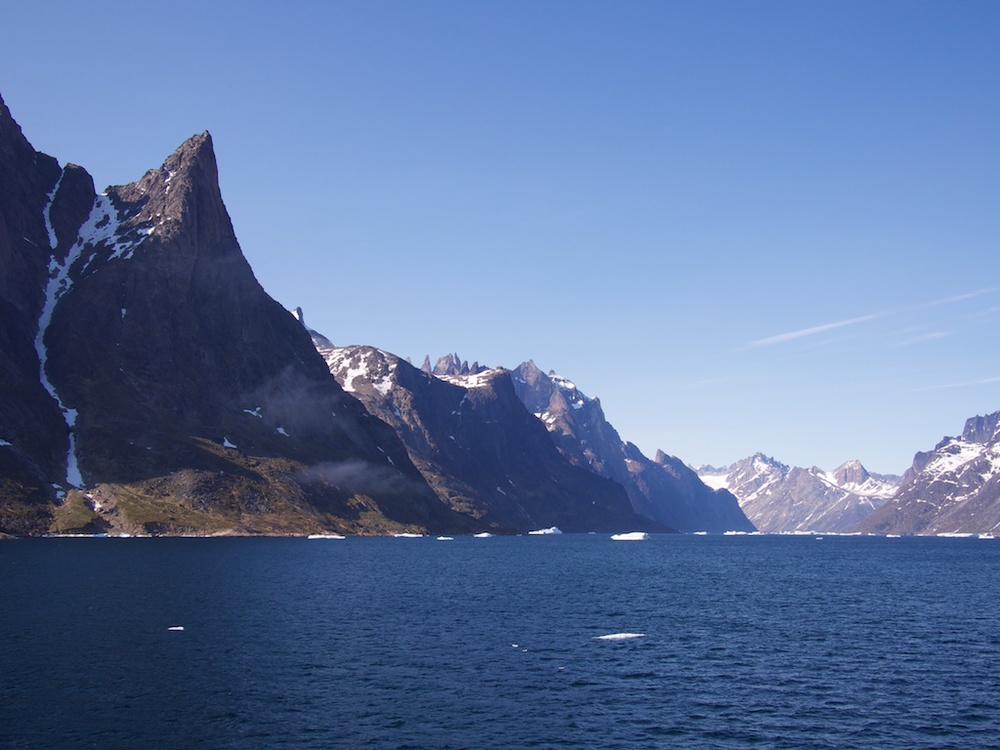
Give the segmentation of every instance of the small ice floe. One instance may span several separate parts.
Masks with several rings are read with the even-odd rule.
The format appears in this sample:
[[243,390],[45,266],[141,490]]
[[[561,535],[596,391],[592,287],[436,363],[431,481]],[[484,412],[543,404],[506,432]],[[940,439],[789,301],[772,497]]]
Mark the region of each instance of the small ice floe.
[[0,439],[0,447],[12,447],[12,443],[2,439]]
[[276,430],[278,433],[286,437],[288,437],[289,436],[286,430],[281,426],[279,426]]
[[261,407],[259,406],[254,409],[244,409],[243,412],[249,415],[253,416],[257,418],[263,418],[261,412]]
[[226,448],[232,448],[234,449],[238,447],[230,441],[227,437],[224,437],[223,443],[223,447]]
[[988,532],[986,533],[982,533],[978,535],[979,540],[980,539],[991,540],[995,539],[995,535],[992,533]]
[[624,632],[620,633],[614,633],[595,637],[594,640],[611,641],[619,641],[636,639],[646,637],[646,634],[642,633]]
[[422,534],[410,533],[397,533],[393,535],[396,538],[422,538],[423,536]]
[[558,527],[555,526],[547,528],[529,531],[528,534],[531,535],[550,535],[561,534],[563,533]]
[[345,536],[337,534],[312,534],[307,536],[307,539],[313,540],[314,539],[325,539],[342,540],[346,538]]
[[453,537],[449,536],[438,536],[437,539],[439,541],[453,541],[454,539]]
[[474,538],[491,538],[494,536],[492,533],[486,532],[480,532],[482,533],[473,534]]
[[644,532],[627,532],[625,533],[613,534],[610,539],[617,541],[639,541],[648,540],[650,537],[648,533]]
[[166,629],[169,631],[184,631],[184,626],[171,626]]

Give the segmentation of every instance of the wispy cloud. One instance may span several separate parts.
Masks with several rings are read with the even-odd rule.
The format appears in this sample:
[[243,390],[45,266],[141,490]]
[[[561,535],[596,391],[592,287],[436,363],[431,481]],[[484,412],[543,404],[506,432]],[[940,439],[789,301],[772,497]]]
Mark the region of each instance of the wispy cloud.
[[937,385],[911,389],[907,392],[914,393],[974,387],[1000,383],[1000,376],[968,381],[964,381]]
[[[1000,287],[989,287],[910,306],[886,310],[848,319],[832,322],[757,339],[746,344],[744,348],[754,348],[770,346],[812,336],[874,320],[917,310],[922,310],[956,303],[995,293],[1000,291]],[[928,340],[948,334],[933,334],[928,336],[923,340]],[[908,343],[917,343],[916,340]]]
[[938,340],[952,335],[950,332],[936,331],[914,336],[901,340],[889,345],[892,348],[900,348],[930,341]]
[[990,287],[944,298],[923,304],[918,307],[921,309],[950,304],[975,298],[989,294],[997,291],[999,287]]
[[883,314],[871,314],[863,316],[824,324],[758,339],[749,343],[747,348],[753,348],[772,345],[819,334],[872,320],[881,316]]

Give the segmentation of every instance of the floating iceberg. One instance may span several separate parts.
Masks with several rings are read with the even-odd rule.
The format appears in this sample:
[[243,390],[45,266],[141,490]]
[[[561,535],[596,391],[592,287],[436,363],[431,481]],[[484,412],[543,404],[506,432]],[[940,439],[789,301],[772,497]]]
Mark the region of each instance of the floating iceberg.
[[480,532],[482,533],[473,534],[474,538],[491,538],[494,536],[492,533],[486,532]]
[[611,535],[611,539],[617,541],[639,541],[648,540],[650,537],[648,533],[644,532],[629,532]]
[[169,631],[184,631],[184,627],[182,626],[171,626],[166,629]]
[[423,536],[422,534],[410,533],[397,533],[393,535],[396,538],[422,538]]
[[449,536],[438,536],[437,539],[439,541],[453,541],[453,537]]
[[545,535],[562,534],[562,531],[558,527],[554,526],[549,528],[529,531],[528,534],[531,535]]
[[613,641],[628,640],[646,637],[646,634],[642,633],[623,632],[621,633],[614,633],[595,637],[596,640],[609,641]]
[[307,536],[307,539],[332,539],[341,540],[346,538],[345,536],[337,534],[312,534]]

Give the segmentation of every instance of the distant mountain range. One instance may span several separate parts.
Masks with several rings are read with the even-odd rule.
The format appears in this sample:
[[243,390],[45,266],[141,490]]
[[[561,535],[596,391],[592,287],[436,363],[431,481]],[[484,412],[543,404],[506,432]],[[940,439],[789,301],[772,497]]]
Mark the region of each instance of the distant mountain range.
[[832,532],[906,535],[923,534],[1000,534],[1000,412],[969,418],[960,437],[945,437],[932,451],[917,453],[911,467],[902,477],[869,474],[857,460],[846,463],[829,473],[817,468],[792,468],[759,453],[725,468],[701,467],[697,473],[710,486],[728,489],[735,494],[748,518],[763,532]]
[[699,475],[709,486],[727,489],[738,497],[741,509],[761,532],[850,532],[864,519],[888,500],[898,489],[899,477],[872,475],[857,461],[849,461],[830,473],[815,467],[809,468],[790,467],[762,454],[758,453],[724,468],[702,467],[697,470]]
[[0,98],[0,510],[0,534],[89,533],[197,534],[418,533],[521,532],[556,526],[568,531],[643,531],[862,530],[890,533],[986,532],[1000,528],[998,414],[970,419],[961,438],[947,438],[931,452],[919,454],[903,479],[870,475],[855,461],[830,472],[789,468],[759,454],[725,469],[695,471],[661,450],[651,460],[612,428],[598,400],[582,393],[572,381],[527,361],[512,369],[468,364],[452,354],[418,368],[392,354],[367,346],[336,347],[272,300],[257,282],[240,249],[220,192],[212,140],[207,132],[193,137],[135,182],[97,192],[87,171],[34,150]]

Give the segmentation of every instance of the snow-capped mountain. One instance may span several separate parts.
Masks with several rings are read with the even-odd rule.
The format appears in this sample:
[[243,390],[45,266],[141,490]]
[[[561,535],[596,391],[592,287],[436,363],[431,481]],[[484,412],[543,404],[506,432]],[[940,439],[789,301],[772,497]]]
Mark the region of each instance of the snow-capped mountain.
[[703,467],[697,471],[702,480],[713,487],[729,489],[739,500],[740,506],[757,528],[764,532],[848,532],[885,502],[898,489],[898,477],[871,475],[859,461],[849,461],[830,473],[814,467],[808,469],[788,466],[760,452],[724,468]]
[[708,531],[753,530],[752,525],[728,491],[710,489],[683,462],[660,451],[654,460],[649,460],[634,444],[624,441],[605,417],[599,399],[588,397],[569,379],[552,372],[545,374],[531,360],[520,365],[512,371],[515,390],[525,405],[545,426],[560,451],[573,463],[615,481],[625,488],[636,512],[667,526],[683,531]]
[[864,521],[859,529],[875,533],[916,534],[967,533],[1000,533],[1000,411],[967,419],[961,437],[946,437],[931,451],[916,454],[912,466],[905,474],[899,491],[891,500]]
[[393,427],[408,450],[409,456],[444,503],[496,531],[524,531],[555,526],[565,531],[620,531],[633,528],[654,530],[660,527],[636,517],[625,491],[617,484],[570,463],[558,451],[543,427],[525,408],[515,394],[509,372],[500,368],[470,367],[453,357],[439,359],[437,375],[418,369],[393,354],[367,346],[336,347],[325,338],[312,331],[315,346],[344,390],[358,397],[371,412]]
[[0,532],[24,534],[77,530],[161,533],[297,533],[326,530],[369,532],[385,529],[471,529],[476,525],[441,504],[413,466],[395,434],[338,386],[300,325],[261,289],[242,253],[221,196],[212,139],[206,132],[186,140],[163,164],[132,183],[97,192],[87,171],[34,150],[0,99],[0,495]]

